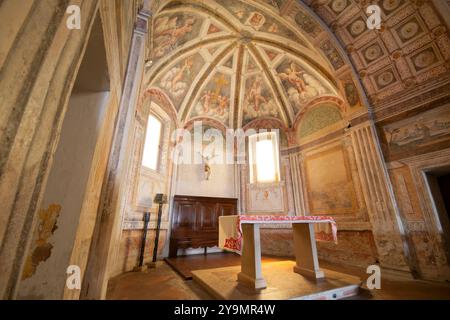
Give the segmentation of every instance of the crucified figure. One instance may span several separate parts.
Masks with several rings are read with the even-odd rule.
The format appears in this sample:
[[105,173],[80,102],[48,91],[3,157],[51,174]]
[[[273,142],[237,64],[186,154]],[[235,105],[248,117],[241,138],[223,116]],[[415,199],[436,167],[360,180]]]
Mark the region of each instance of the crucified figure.
[[205,180],[209,180],[210,177],[212,172],[210,164],[210,160],[214,158],[216,156],[214,152],[212,155],[206,156],[202,154],[201,155],[203,162],[204,170]]

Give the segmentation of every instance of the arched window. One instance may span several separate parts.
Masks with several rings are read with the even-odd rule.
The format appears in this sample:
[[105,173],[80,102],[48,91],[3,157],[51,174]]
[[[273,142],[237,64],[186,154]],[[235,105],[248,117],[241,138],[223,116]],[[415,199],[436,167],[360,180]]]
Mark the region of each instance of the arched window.
[[279,182],[280,178],[278,137],[276,132],[269,132],[265,133],[261,133],[253,135],[249,137],[249,151],[250,183],[266,183]]
[[143,153],[142,166],[156,171],[158,169],[160,154],[160,146],[161,140],[162,124],[160,120],[151,114],[148,119],[144,149]]

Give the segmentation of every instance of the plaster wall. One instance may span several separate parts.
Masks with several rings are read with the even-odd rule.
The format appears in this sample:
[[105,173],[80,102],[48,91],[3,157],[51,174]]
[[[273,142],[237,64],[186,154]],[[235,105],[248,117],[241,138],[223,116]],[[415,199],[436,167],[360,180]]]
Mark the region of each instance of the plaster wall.
[[235,187],[234,164],[212,164],[211,167],[212,173],[209,180],[204,179],[203,165],[199,164],[180,164],[178,167],[176,194],[181,195],[202,196],[219,197],[230,198],[235,197]]
[[[94,92],[92,93],[78,93],[71,96],[68,107],[55,157],[42,203],[40,212],[46,212],[49,208],[57,206],[59,211],[54,231],[49,241],[49,257],[43,256],[46,244],[41,243],[41,234],[36,234],[32,246],[32,258],[37,265],[29,266],[26,262],[25,271],[29,268],[33,268],[28,277],[21,281],[18,298],[49,299],[58,299],[62,298],[67,269],[79,220],[79,218],[96,143],[109,97],[109,92]],[[49,216],[41,215],[39,233],[45,225]]]

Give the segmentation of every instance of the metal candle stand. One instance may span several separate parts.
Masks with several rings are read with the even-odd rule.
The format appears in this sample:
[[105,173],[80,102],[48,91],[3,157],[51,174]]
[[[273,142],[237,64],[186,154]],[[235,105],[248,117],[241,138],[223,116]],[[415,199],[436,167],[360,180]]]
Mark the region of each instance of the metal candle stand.
[[143,237],[140,250],[140,255],[139,262],[138,266],[133,269],[133,271],[138,272],[146,271],[147,267],[143,265],[144,259],[145,248],[147,235],[148,228],[148,224],[150,219],[150,213],[145,211],[144,216],[144,222]]
[[158,206],[158,210],[157,225],[155,235],[155,239],[153,251],[153,257],[152,262],[148,264],[148,267],[152,268],[156,268],[157,255],[159,239],[161,220],[162,214],[162,208],[163,204],[167,203],[167,196],[163,194],[156,194],[155,198],[154,199],[154,203],[157,203],[159,207]]

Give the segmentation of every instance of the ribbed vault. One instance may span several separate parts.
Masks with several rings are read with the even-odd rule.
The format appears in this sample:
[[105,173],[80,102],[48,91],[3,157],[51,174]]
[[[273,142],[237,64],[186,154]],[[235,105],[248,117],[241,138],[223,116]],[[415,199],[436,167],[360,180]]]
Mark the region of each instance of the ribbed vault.
[[[351,75],[351,71],[329,40],[330,50],[335,52],[334,60],[322,49],[314,45],[310,36],[305,34],[292,19],[282,17],[277,1],[243,1],[237,0],[209,1],[164,1],[153,20],[151,56],[152,64],[146,71],[145,82],[147,90],[160,90],[177,116],[177,122],[183,125],[196,119],[212,119],[230,128],[245,127],[265,119],[286,128],[293,127],[310,108],[333,105],[343,118],[348,111],[362,110],[359,95]],[[353,95],[348,99],[350,90]],[[350,83],[353,89],[347,88]]]

